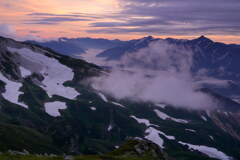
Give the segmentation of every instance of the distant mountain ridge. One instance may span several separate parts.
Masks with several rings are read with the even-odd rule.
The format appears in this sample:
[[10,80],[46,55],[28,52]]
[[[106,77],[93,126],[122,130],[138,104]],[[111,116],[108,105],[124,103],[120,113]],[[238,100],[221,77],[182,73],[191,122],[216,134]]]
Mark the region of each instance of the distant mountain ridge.
[[[133,44],[126,47],[117,47],[108,49],[97,55],[97,57],[105,58],[105,61],[119,61],[124,55],[139,51],[141,49],[148,47],[150,43],[158,41],[162,41],[171,44],[183,47],[189,50],[193,53],[193,60],[192,73],[196,74],[201,71],[207,76],[209,76],[218,79],[227,80],[223,82],[231,88],[225,88],[219,89],[214,86],[210,88],[223,95],[233,97],[236,95],[240,95],[240,85],[239,87],[240,79],[239,65],[240,57],[240,46],[231,44],[228,45],[223,43],[215,42],[210,39],[203,36],[192,40],[175,39],[171,38],[164,39],[154,38],[150,36],[149,37],[145,37],[134,42]],[[218,81],[212,81],[210,85],[218,84]],[[203,81],[200,83],[207,83],[207,81]],[[209,87],[209,83],[205,85]],[[232,82],[235,81],[236,83]]]
[[77,54],[81,54],[85,53],[86,50],[91,49],[99,49],[104,50],[115,47],[120,46],[124,46],[128,45],[129,41],[122,41],[117,39],[115,40],[111,40],[99,38],[98,39],[86,37],[87,38],[69,38],[63,37],[56,40],[44,42],[30,41],[25,41],[28,43],[40,45],[51,49],[62,54],[72,56],[74,57]]

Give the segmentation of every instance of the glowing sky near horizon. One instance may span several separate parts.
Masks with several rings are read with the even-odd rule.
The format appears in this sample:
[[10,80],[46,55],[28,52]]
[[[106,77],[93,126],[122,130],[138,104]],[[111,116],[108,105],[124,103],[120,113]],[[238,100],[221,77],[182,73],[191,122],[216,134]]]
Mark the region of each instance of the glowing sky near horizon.
[[240,44],[240,0],[204,0],[200,1],[192,0],[173,0],[169,1],[165,0],[43,0],[39,1],[31,0],[0,0],[0,25],[5,25],[12,26],[18,36],[36,35],[42,38],[73,37],[97,37],[113,39],[117,38],[126,40],[127,39],[139,38],[145,36],[150,35],[163,38],[168,37],[189,39],[204,35],[216,41],[228,43],[236,43]]

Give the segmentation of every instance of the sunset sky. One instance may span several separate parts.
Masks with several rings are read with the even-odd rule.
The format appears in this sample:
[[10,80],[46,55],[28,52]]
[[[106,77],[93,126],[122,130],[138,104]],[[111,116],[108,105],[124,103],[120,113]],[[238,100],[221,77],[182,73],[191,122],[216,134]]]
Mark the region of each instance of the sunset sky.
[[151,0],[37,0],[0,0],[0,31],[1,35],[11,36],[16,35],[19,37],[25,37],[26,39],[37,36],[44,38],[71,37],[86,37],[103,38],[128,40],[129,39],[138,38],[149,35],[165,38],[167,37],[191,39],[199,36],[204,35],[216,41],[228,43],[235,43],[240,44],[240,0]]

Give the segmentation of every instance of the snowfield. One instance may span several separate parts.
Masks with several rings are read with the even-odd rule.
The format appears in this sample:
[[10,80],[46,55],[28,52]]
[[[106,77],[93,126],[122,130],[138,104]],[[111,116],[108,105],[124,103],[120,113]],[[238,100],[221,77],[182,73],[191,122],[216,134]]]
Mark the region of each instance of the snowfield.
[[154,110],[154,111],[158,116],[160,118],[163,120],[165,120],[169,119],[176,122],[181,123],[188,123],[188,121],[186,120],[178,119],[171,117],[166,114],[162,112],[157,109]]
[[22,87],[22,83],[12,81],[8,79],[0,73],[0,80],[6,83],[5,88],[6,91],[1,95],[7,100],[11,102],[19,105],[23,107],[27,108],[29,107],[25,104],[18,101],[19,95],[23,94],[24,93],[18,90]]
[[214,158],[222,160],[231,160],[234,159],[228,156],[222,152],[220,151],[215,148],[205,146],[201,145],[195,145],[186,143],[179,141],[179,143],[183,145],[187,145],[189,149],[194,150],[196,150],[205,154],[212,158]]
[[164,148],[163,145],[164,141],[163,140],[159,135],[160,134],[167,138],[167,139],[174,140],[175,140],[175,137],[173,136],[166,135],[166,134],[152,127],[150,127],[144,132],[149,135],[144,136],[146,137],[145,138],[157,144],[159,147]]
[[24,78],[31,75],[33,73],[31,71],[24,68],[25,67],[20,66],[19,68],[21,72],[22,77]]
[[[38,71],[44,76],[44,80],[41,82],[45,85],[43,86],[39,86],[42,88],[46,91],[49,97],[52,97],[53,95],[57,95],[70,99],[75,99],[79,94],[74,88],[66,87],[63,84],[64,82],[73,80],[74,74],[72,70],[66,66],[59,63],[58,60],[54,59],[55,58],[50,58],[40,53],[34,52],[32,50],[25,48],[19,49],[8,47],[8,50],[13,53],[16,52],[29,61],[36,64],[40,66],[42,68]],[[22,74],[24,75],[28,75],[27,71],[25,70],[21,70]]]
[[159,135],[158,129],[157,131],[155,128],[150,127],[150,128],[147,129],[145,133],[149,134],[148,135],[144,137],[147,139],[157,144],[160,148],[164,148],[163,145],[164,141],[163,140]]
[[50,115],[55,117],[60,116],[59,108],[60,109],[66,109],[67,107],[65,102],[54,101],[56,102],[51,102],[45,103],[45,111]]

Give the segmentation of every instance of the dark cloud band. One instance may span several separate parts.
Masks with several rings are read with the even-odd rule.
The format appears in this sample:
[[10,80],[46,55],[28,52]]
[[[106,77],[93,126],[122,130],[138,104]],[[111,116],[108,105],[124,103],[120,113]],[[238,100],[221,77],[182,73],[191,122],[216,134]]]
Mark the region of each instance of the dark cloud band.
[[[236,35],[240,35],[240,19],[239,21],[240,13],[240,0],[203,0],[199,1],[195,0],[170,0],[172,1],[166,0],[119,0],[119,4],[124,9],[119,13],[113,16],[112,15],[112,19],[122,21],[120,22],[96,22],[91,24],[92,27],[101,27],[101,29],[93,29],[88,32],[98,32],[100,31],[108,33],[108,32],[113,33],[114,31],[118,33],[124,33],[139,32],[151,34],[167,34],[171,33],[180,34],[219,34],[226,35],[224,34]],[[124,19],[123,17],[129,17]]]

